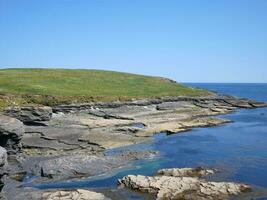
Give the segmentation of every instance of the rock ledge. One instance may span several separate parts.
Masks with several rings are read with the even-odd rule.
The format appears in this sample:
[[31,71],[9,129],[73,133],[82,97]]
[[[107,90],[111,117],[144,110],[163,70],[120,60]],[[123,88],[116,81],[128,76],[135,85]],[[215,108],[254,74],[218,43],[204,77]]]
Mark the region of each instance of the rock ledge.
[[[194,176],[202,175],[200,176],[208,175],[214,172],[214,170],[208,170],[201,168],[196,169],[188,168],[177,169],[170,169],[160,170],[159,173],[164,175],[157,175],[153,177],[138,175],[129,175],[124,177],[118,181],[119,185],[135,190],[148,193],[155,194],[158,200],[168,199],[172,200],[176,199],[191,200],[224,200],[228,198],[233,195],[238,195],[242,193],[247,192],[251,190],[250,186],[243,184],[236,183],[230,182],[210,182],[199,178]],[[194,177],[187,177],[190,175]],[[184,174],[186,177],[182,177]]]

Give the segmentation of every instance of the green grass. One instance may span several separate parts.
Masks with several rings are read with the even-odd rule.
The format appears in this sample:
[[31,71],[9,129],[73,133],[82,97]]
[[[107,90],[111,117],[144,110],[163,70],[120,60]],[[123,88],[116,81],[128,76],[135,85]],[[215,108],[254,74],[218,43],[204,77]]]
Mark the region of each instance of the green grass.
[[2,69],[0,72],[0,95],[1,93],[0,103],[3,106],[10,103],[12,100],[19,104],[32,103],[37,103],[50,105],[60,103],[66,103],[74,101],[79,102],[98,101],[127,100],[134,98],[144,98],[168,96],[204,96],[210,94],[207,91],[188,87],[181,84],[174,83],[162,78],[108,71],[94,70],[81,70],[59,69]]

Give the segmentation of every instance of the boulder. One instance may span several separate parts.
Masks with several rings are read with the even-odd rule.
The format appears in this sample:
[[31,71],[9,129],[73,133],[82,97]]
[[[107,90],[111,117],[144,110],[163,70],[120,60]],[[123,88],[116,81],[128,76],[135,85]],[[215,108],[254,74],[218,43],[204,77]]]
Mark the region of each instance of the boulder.
[[4,147],[7,151],[9,154],[16,153],[21,150],[21,146],[20,141],[24,133],[24,126],[22,122],[14,118],[8,117],[9,116],[0,115],[0,146]]
[[7,164],[7,151],[2,147],[0,147],[0,169],[5,167]]
[[[188,172],[192,172],[192,169],[185,168],[187,169],[178,169],[176,170],[172,169],[168,171],[166,170],[160,171],[160,174],[167,174],[165,175],[158,175],[153,177],[140,175],[129,175],[124,177],[118,181],[120,185],[136,191],[144,192],[153,194],[157,197],[155,198],[160,200],[167,199],[200,200],[224,200],[229,199],[230,196],[234,195],[238,195],[244,192],[247,192],[251,190],[250,186],[243,184],[236,183],[230,182],[212,182],[201,179],[197,177],[188,177]],[[181,177],[184,173],[187,177]],[[192,175],[195,176],[194,172]]]
[[52,117],[52,108],[47,106],[24,106],[22,107],[10,107],[5,110],[5,114],[11,117],[18,119],[24,123],[31,123],[45,121],[49,121]]
[[[2,189],[4,185],[4,184],[1,179],[2,179],[2,177],[6,174],[7,158],[7,153],[5,149],[1,147],[0,148],[0,193]],[[5,199],[1,196],[0,194],[0,199]]]

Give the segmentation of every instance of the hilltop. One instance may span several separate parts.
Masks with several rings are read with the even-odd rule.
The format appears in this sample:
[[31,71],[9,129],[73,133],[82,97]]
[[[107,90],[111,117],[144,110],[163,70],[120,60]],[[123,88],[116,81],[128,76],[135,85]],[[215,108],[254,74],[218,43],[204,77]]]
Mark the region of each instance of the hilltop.
[[61,103],[76,102],[103,101],[125,100],[157,97],[174,96],[189,96],[193,97],[202,96],[206,96],[210,94],[208,91],[188,87],[165,78],[148,76],[126,73],[98,70],[72,69],[0,69],[0,90],[1,96],[0,101],[0,105],[7,105],[11,103],[19,104],[32,103],[36,103],[48,105],[52,105]]

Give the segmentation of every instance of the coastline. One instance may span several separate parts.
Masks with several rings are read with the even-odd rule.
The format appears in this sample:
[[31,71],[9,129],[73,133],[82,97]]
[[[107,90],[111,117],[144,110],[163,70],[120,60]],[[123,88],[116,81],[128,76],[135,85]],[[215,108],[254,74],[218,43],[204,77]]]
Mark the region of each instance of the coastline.
[[[42,182],[60,180],[67,180],[75,178],[89,177],[117,169],[128,164],[134,160],[142,159],[155,156],[157,152],[125,152],[116,157],[109,157],[104,155],[104,150],[144,142],[150,140],[153,134],[164,132],[171,134],[186,131],[198,127],[203,127],[216,126],[230,121],[217,118],[216,115],[226,114],[241,108],[254,108],[266,106],[266,104],[257,102],[252,100],[236,98],[227,96],[215,96],[210,97],[193,98],[191,97],[170,97],[154,99],[138,100],[130,102],[118,102],[63,105],[50,108],[48,107],[29,107],[13,108],[7,109],[5,114],[24,121],[24,125],[25,132],[22,138],[22,152],[15,155],[16,164],[12,166],[14,160],[9,163],[10,170],[5,178],[6,185],[2,191],[5,195],[5,187],[10,187],[7,182],[13,182],[15,177],[24,172],[24,175],[30,171],[37,177],[35,181]],[[62,171],[57,169],[63,165],[66,166]],[[81,163],[88,165],[89,167],[81,167]]]

